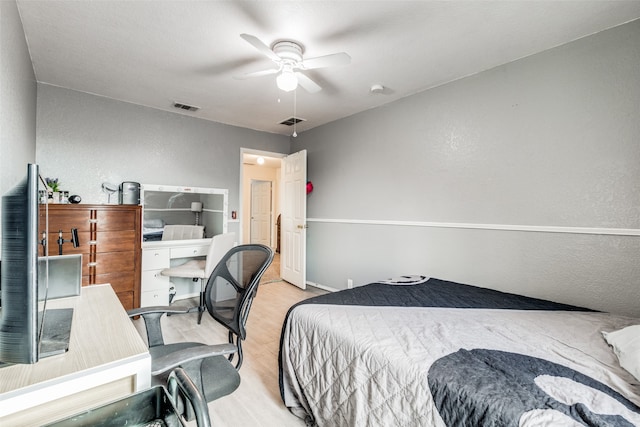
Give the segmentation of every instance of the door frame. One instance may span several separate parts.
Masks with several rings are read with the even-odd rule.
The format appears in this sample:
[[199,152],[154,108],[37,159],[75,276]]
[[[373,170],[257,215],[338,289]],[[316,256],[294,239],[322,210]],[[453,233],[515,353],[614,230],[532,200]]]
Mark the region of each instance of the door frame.
[[[238,213],[238,243],[240,244],[244,242],[243,220],[246,209],[250,209],[250,207],[244,205],[244,185],[246,178],[245,174],[244,155],[247,154],[259,155],[263,157],[274,158],[281,159],[287,157],[288,154],[265,151],[247,148],[240,148],[240,175],[239,190]],[[279,189],[278,194],[280,206],[281,207],[283,195]],[[274,222],[276,216],[274,212],[273,219]],[[275,229],[275,225],[272,223],[272,229]]]

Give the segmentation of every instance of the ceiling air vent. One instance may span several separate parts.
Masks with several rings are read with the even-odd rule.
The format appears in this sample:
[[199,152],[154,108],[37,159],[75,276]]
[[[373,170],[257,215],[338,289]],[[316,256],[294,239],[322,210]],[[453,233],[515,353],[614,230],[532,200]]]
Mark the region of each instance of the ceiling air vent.
[[280,122],[280,124],[288,126],[292,126],[292,125],[305,121],[305,119],[294,117],[292,117]]
[[194,112],[200,109],[200,107],[192,106],[176,102],[173,105],[175,108],[192,112]]

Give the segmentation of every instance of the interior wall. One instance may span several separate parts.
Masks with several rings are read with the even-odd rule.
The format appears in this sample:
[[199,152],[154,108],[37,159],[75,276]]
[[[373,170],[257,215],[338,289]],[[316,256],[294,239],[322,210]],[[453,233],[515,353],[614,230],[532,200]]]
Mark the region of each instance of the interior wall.
[[37,88],[35,77],[18,10],[15,1],[0,1],[0,194],[3,194],[10,189],[26,175],[27,163],[35,163],[36,155],[36,96]]
[[[108,182],[119,184],[125,180],[148,184],[222,188],[229,189],[229,212],[239,210],[240,166],[240,149],[244,147],[280,153],[288,153],[289,141],[285,136],[255,131],[204,120],[177,113],[172,113],[39,83],[38,88],[38,123],[36,156],[45,177],[58,177],[62,184],[62,189],[81,196],[84,203],[107,203],[107,195],[101,192],[101,183]],[[229,231],[238,232],[238,222],[229,221]],[[117,197],[112,196],[111,203],[117,203]]]
[[640,143],[640,20],[432,89],[303,133],[292,141],[292,151],[308,149],[308,178],[314,182],[314,192],[308,196],[308,281],[341,290],[351,278],[356,285],[404,274],[422,274],[640,317],[640,262]]

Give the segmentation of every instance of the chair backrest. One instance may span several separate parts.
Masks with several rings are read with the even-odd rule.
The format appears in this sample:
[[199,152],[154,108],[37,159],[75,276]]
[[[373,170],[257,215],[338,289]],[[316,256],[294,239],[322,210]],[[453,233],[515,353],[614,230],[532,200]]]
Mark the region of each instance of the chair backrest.
[[[211,316],[238,337],[238,343],[246,338],[246,320],[261,277],[270,264],[273,258],[273,250],[265,245],[255,244],[247,244],[234,247],[227,252],[216,266],[208,280],[205,291],[205,304]],[[221,300],[215,300],[219,294],[230,295]],[[225,288],[224,292],[220,292],[221,288]]]
[[188,225],[165,225],[162,236],[162,241],[174,240],[204,239],[204,226]]
[[221,234],[213,236],[212,241],[207,254],[205,265],[205,278],[209,277],[218,263],[229,250],[234,246],[236,237],[234,231],[229,233]]

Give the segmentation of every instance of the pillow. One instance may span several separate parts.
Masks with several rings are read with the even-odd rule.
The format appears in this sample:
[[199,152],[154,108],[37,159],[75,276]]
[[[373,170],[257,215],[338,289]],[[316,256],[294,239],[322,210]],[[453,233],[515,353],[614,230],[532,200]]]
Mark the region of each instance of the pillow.
[[149,228],[163,228],[165,224],[163,219],[145,219],[144,222],[144,227]]
[[380,283],[394,285],[412,285],[424,283],[429,279],[428,277],[419,275],[407,275],[385,280],[382,280],[377,283]]
[[602,332],[602,334],[609,345],[613,347],[613,350],[617,357],[621,366],[630,373],[640,382],[640,325],[634,325],[612,332]]

